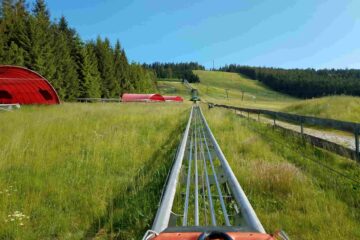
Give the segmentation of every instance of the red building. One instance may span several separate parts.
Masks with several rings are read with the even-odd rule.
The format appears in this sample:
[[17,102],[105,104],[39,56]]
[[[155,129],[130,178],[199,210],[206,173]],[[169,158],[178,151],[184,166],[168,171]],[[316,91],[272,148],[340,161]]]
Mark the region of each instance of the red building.
[[37,73],[31,70],[21,67],[16,66],[0,65],[0,104],[12,104],[16,103],[23,104],[59,104],[60,102],[59,98],[55,90],[49,82],[43,77]]
[[122,95],[122,102],[163,102],[165,101],[164,97],[159,94],[132,94],[126,93]]
[[183,102],[183,98],[179,96],[163,96],[166,102]]

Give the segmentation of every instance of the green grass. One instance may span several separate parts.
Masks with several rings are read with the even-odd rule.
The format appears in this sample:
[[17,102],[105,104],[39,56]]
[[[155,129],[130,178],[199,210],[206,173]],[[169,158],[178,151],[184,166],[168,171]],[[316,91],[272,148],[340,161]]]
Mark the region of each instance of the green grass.
[[233,170],[265,228],[269,232],[273,232],[277,229],[284,229],[289,235],[291,239],[360,239],[360,185],[349,180],[323,167],[319,163],[324,164],[360,182],[360,170],[358,165],[353,161],[345,159],[305,144],[298,139],[258,123],[252,122],[235,116],[232,112],[221,109],[204,110],[208,121]]
[[[244,107],[268,109],[318,117],[336,119],[340,120],[360,122],[360,97],[344,96],[333,96],[304,100],[291,97],[277,92],[270,89],[257,80],[253,80],[236,73],[221,72],[203,71],[194,71],[200,78],[201,82],[192,86],[199,89],[201,98],[206,101],[221,104]],[[225,89],[228,89],[228,99]],[[244,91],[244,97],[242,100],[242,91]]]
[[[2,123],[0,129],[0,239],[111,239],[139,239],[150,226],[156,211],[163,184],[170,167],[189,113],[189,101],[182,104],[64,104],[57,106],[27,107],[11,112],[0,112]],[[203,109],[213,131],[234,171],[266,229],[271,232],[282,227],[293,239],[360,239],[360,186],[328,170],[317,163],[326,164],[337,171],[360,181],[360,169],[354,162],[307,145],[295,138],[250,121],[236,117],[232,112],[220,109],[208,110],[205,105]],[[202,99],[239,106],[279,109],[302,114],[358,121],[358,98],[342,97],[333,97],[303,101],[280,94],[266,88],[259,83],[236,74],[215,72],[196,71],[202,82],[194,86],[199,88]],[[160,81],[159,86],[161,94],[174,94],[189,98],[189,91],[179,82]],[[247,92],[242,102],[239,87]],[[229,89],[229,101],[225,97],[225,88]]]
[[188,104],[176,105],[175,109],[172,104],[110,104],[63,104],[58,106],[24,107],[19,110],[0,114],[3,123],[0,127],[0,239],[66,239],[99,238],[139,239],[150,225],[157,208],[161,189],[169,168],[188,114]]
[[303,101],[291,105],[284,108],[283,111],[304,115],[316,116],[319,117],[350,121],[360,122],[360,97],[342,96],[331,96],[329,97],[317,98]]
[[[284,107],[291,103],[296,101],[296,99],[286,95],[279,93],[268,88],[257,80],[252,80],[236,73],[221,72],[217,72],[197,70],[193,72],[200,77],[200,83],[191,85],[199,90],[201,98],[206,101],[224,104],[229,104],[239,106],[262,108],[279,109]],[[226,93],[226,89],[228,89],[228,99]],[[244,92],[244,96],[243,98],[242,92]]]
[[160,82],[164,81],[169,82],[181,82],[181,79],[175,78],[157,78],[157,81]]
[[189,89],[184,86],[183,83],[179,82],[163,81],[162,82],[158,82],[158,88],[161,94],[166,95],[178,95],[184,98],[184,100],[186,100],[190,99],[190,93]]

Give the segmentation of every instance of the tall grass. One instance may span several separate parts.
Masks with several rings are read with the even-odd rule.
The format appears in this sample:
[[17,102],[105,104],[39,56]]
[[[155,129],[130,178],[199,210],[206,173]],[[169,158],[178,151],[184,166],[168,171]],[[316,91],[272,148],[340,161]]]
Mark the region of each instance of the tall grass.
[[138,239],[150,225],[156,210],[161,188],[171,164],[172,158],[188,115],[188,105],[154,104],[63,104],[58,106],[38,107],[25,107],[14,112],[0,113],[1,124],[0,129],[0,239],[66,239],[99,238]]
[[360,182],[360,168],[354,161],[345,159],[305,144],[301,140],[255,122],[240,118],[231,112],[223,109],[204,110],[209,123],[233,170],[265,228],[269,233],[282,228],[289,234],[291,239],[360,239],[360,184],[345,178],[323,166],[325,164],[335,170],[355,180]]
[[331,96],[325,97],[312,99],[293,104],[283,109],[285,111],[298,114],[314,116],[326,118],[338,119],[340,120],[360,122],[360,97],[342,96]]

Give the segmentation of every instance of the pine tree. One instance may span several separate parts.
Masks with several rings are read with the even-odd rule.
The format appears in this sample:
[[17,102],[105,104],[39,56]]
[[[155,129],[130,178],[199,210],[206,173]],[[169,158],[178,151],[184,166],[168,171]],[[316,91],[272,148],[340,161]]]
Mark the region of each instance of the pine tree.
[[129,87],[129,81],[128,83],[129,73],[129,66],[125,53],[125,51],[121,48],[119,40],[117,40],[115,47],[114,54],[115,74],[115,76],[119,84],[120,88],[120,95],[128,91]]
[[50,16],[45,4],[44,0],[37,0],[34,7],[33,12],[34,16],[30,18],[30,37],[32,48],[31,47],[30,58],[31,60],[30,67],[41,74],[46,78],[53,84],[61,88],[61,83],[54,83],[54,76],[56,72],[56,66],[54,52],[54,39],[53,32],[51,28]]
[[114,56],[113,51],[107,38],[103,42],[99,36],[96,42],[96,53],[98,64],[98,68],[102,79],[101,84],[102,98],[118,97],[120,92],[120,85],[115,76]]
[[57,60],[56,65],[56,70],[54,75],[54,79],[55,86],[58,91],[61,98],[67,100],[74,100],[78,97],[79,91],[78,81],[78,77],[75,63],[71,57],[70,49],[68,45],[67,39],[64,33],[58,30],[57,27],[53,27],[54,29],[56,39],[55,44],[56,46],[54,52],[55,56]]
[[[19,0],[15,2],[8,0],[2,1],[1,10],[1,14],[0,31],[1,35],[0,40],[1,45],[0,48],[0,58],[3,63],[22,65],[22,66],[26,65],[25,63],[29,61],[29,51],[31,47],[28,30],[29,15],[25,7],[25,0]],[[18,53],[22,56],[15,56],[14,53]],[[10,55],[4,53],[11,51]]]
[[72,29],[68,26],[68,22],[64,16],[60,17],[59,26],[60,31],[64,33],[65,34],[67,39],[66,39],[68,46],[70,50],[71,57],[74,62],[76,68],[77,74],[79,79],[84,77],[82,75],[83,56],[83,52],[84,45],[79,36],[74,29]]
[[25,51],[21,48],[18,47],[16,43],[12,42],[11,42],[10,46],[4,58],[2,63],[5,64],[11,65],[24,66],[24,59]]
[[101,96],[100,81],[101,81],[100,74],[97,68],[97,64],[98,65],[93,44],[87,44],[83,50],[82,52],[83,54],[82,76],[83,76],[80,80],[79,86],[80,92],[80,97],[85,98],[98,98]]

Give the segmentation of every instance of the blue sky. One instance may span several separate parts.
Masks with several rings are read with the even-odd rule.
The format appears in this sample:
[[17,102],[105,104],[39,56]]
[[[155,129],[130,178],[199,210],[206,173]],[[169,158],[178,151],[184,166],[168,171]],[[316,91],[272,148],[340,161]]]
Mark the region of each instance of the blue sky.
[[67,19],[71,27],[75,28],[84,40],[95,39],[98,35],[109,38],[113,44],[118,38],[131,61],[151,63],[155,61],[168,62],[196,61],[210,68],[214,60],[216,67],[232,63],[259,66],[269,66],[289,68],[360,68],[360,0],[197,0],[47,0],[52,18],[58,18],[63,14]]

